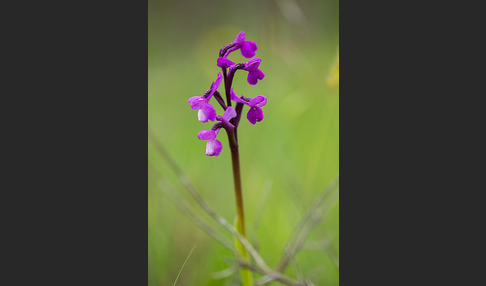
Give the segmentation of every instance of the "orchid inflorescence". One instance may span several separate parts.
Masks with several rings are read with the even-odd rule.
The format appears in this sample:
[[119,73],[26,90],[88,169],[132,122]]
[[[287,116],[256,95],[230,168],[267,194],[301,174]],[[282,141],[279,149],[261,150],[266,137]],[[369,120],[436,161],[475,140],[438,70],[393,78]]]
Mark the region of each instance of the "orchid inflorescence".
[[[236,37],[235,41],[226,45],[220,49],[219,56],[217,60],[217,66],[222,69],[223,75],[218,73],[217,78],[203,95],[191,97],[188,101],[192,109],[198,110],[198,120],[204,123],[211,121],[217,121],[210,130],[203,130],[199,132],[198,137],[201,140],[207,140],[206,151],[206,156],[218,156],[222,150],[222,144],[216,138],[220,129],[224,128],[230,139],[230,146],[232,142],[231,137],[236,141],[236,128],[238,127],[244,104],[250,108],[247,114],[247,118],[252,125],[263,120],[263,113],[261,107],[265,105],[267,101],[266,97],[259,95],[253,98],[236,95],[231,87],[234,76],[237,70],[244,70],[248,72],[247,80],[250,85],[256,85],[258,81],[263,79],[265,75],[259,68],[261,62],[261,58],[254,58],[245,63],[235,63],[226,58],[230,55],[230,53],[239,49],[245,58],[252,58],[255,54],[257,46],[254,42],[245,40],[245,34],[242,30]],[[224,114],[218,117],[215,108],[209,102],[213,96],[224,110]],[[225,85],[226,103],[217,90],[223,80]],[[233,101],[236,103],[234,108],[231,106]]]

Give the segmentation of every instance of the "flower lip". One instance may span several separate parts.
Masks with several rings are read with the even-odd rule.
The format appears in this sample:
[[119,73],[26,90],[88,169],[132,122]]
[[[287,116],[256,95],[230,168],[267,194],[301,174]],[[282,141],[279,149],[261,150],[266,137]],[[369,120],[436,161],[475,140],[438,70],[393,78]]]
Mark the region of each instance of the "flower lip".
[[247,114],[247,118],[252,125],[256,124],[256,122],[261,122],[259,121],[263,120],[263,111],[258,107],[251,107]]
[[211,104],[207,103],[203,108],[199,109],[198,114],[198,119],[199,121],[204,123],[210,121],[208,120],[214,121],[216,117],[216,112],[214,108]]
[[207,140],[206,147],[206,155],[209,156],[217,156],[221,153],[222,147],[222,145],[220,141],[216,140],[217,135],[218,131],[212,130],[203,130],[198,133],[198,139],[203,140]]
[[222,150],[222,143],[218,140],[214,139],[212,140],[208,140],[206,144],[206,155],[209,156],[219,156]]
[[243,56],[247,58],[251,58],[254,56],[255,56],[257,48],[256,43],[255,43],[251,41],[246,41],[244,45],[241,48],[241,52]]

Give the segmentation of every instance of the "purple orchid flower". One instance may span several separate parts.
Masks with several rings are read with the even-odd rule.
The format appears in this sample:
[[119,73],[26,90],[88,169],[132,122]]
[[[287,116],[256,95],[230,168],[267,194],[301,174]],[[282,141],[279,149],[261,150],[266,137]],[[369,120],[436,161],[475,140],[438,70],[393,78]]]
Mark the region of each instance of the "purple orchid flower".
[[189,104],[191,104],[191,108],[195,110],[199,110],[198,113],[198,120],[204,123],[210,121],[208,120],[214,121],[216,117],[216,112],[213,106],[209,102],[212,96],[215,92],[219,86],[223,78],[220,72],[218,75],[216,81],[212,83],[210,89],[202,96],[197,96],[191,97],[188,101]]
[[234,92],[232,87],[230,91],[231,99],[231,100],[248,105],[250,109],[247,114],[247,118],[251,124],[255,125],[257,121],[258,122],[262,121],[263,117],[263,112],[261,108],[263,106],[267,103],[267,98],[261,95],[259,95],[252,99],[253,98],[244,98],[249,100],[247,101],[238,97]]
[[255,42],[245,40],[245,35],[244,31],[241,31],[236,37],[235,41],[226,46],[226,47],[230,47],[223,56],[225,58],[232,52],[238,49],[240,49],[241,52],[244,57],[248,58],[252,58],[256,54],[255,51],[257,50],[257,46]]
[[203,130],[198,133],[198,139],[203,140],[207,140],[206,149],[206,156],[217,156],[221,153],[222,149],[222,143],[216,139],[218,133],[221,128],[235,128],[229,121],[237,115],[235,110],[230,106],[226,110],[222,116],[217,116],[215,120],[222,121],[215,124],[211,130]]
[[241,52],[243,56],[247,58],[251,58],[256,55],[255,54],[256,49],[257,51],[257,44],[251,41],[245,41],[245,35],[244,31],[241,31],[237,36],[235,40],[235,44],[240,47]]
[[[261,59],[257,58],[255,58],[245,63],[242,69],[248,71],[248,75],[247,80],[250,85],[256,85],[258,80],[262,80],[265,76],[265,74],[258,68],[261,62]],[[236,64],[230,60],[227,59],[220,56],[217,60],[217,64],[219,68],[235,67]]]
[[256,85],[257,81],[258,80],[262,80],[265,76],[263,72],[259,69],[258,68],[262,60],[258,58],[254,58],[245,64],[245,67],[242,69],[249,72],[247,80],[250,85]]
[[218,156],[220,153],[222,149],[222,143],[216,139],[219,129],[215,130],[203,130],[198,133],[198,139],[203,140],[207,140],[206,149],[206,155],[209,156]]

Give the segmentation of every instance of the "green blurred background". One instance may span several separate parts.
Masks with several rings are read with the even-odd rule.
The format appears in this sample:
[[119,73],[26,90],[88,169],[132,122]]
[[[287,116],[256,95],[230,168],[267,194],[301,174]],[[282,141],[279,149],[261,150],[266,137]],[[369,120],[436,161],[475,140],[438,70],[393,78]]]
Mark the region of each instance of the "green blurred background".
[[[260,67],[266,77],[253,87],[246,82],[247,71],[237,71],[233,86],[236,94],[251,97],[261,94],[268,98],[267,105],[263,107],[264,120],[252,126],[246,119],[246,106],[238,131],[243,189],[248,236],[271,268],[276,267],[285,245],[303,214],[339,171],[339,86],[332,71],[338,58],[339,38],[339,0],[309,1],[278,0],[272,1],[165,1],[149,0],[148,23],[148,127],[169,152],[215,210],[232,223],[236,213],[230,157],[226,135],[222,133],[217,137],[223,144],[223,151],[219,157],[206,157],[205,152],[205,141],[198,140],[196,136],[201,129],[211,129],[212,122],[202,123],[197,120],[197,111],[192,110],[187,102],[189,97],[202,95],[221,70],[215,65],[219,49],[233,40],[240,31],[245,31],[246,39],[256,42],[258,48],[256,56],[262,59]],[[191,248],[198,243],[176,285],[238,285],[239,272],[232,272],[233,258],[231,253],[199,228],[175,207],[164,191],[171,190],[186,198],[203,219],[209,221],[188,196],[175,175],[149,141],[148,152],[148,285],[172,285]],[[298,254],[295,262],[287,269],[286,274],[297,279],[308,277],[317,285],[338,285],[339,222],[338,205],[335,204],[329,214],[311,233],[308,239],[311,244]],[[246,62],[237,50],[228,57],[235,62]],[[326,249],[311,246],[323,239],[330,239]],[[220,116],[222,113],[218,103],[212,102]],[[224,95],[223,82],[218,90]],[[270,285],[282,285],[276,281]]]

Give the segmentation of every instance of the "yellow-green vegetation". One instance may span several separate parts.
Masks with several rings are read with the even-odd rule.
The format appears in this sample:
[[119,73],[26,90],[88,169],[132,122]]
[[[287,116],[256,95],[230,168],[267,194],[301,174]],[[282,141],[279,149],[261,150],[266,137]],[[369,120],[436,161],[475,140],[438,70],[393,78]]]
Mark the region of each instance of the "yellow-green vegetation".
[[339,84],[339,55],[338,55],[334,64],[330,71],[329,75],[328,76],[328,84],[330,88],[336,88]]
[[[240,271],[241,277],[242,286],[252,286],[253,282],[252,275],[249,269],[242,268]],[[250,263],[250,259],[249,255],[247,251],[239,241],[235,238],[234,239],[235,245],[237,250],[239,254],[241,254],[242,259],[246,261],[249,265]],[[235,222],[235,226],[236,230],[240,233],[242,233],[242,230],[240,220],[236,216]]]

